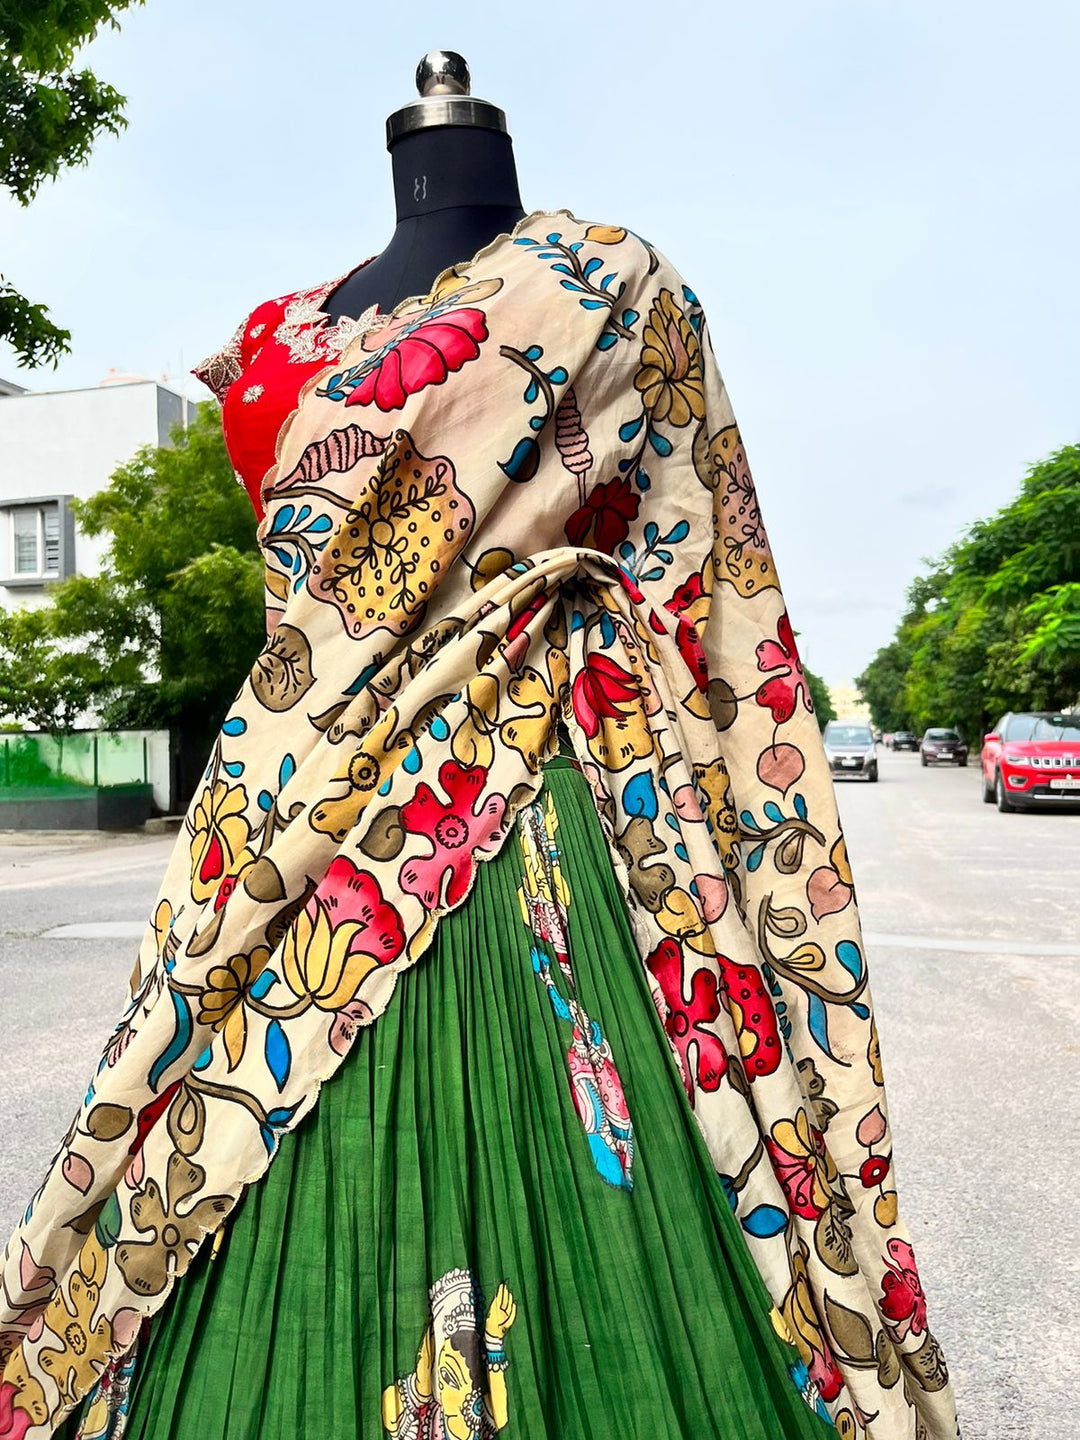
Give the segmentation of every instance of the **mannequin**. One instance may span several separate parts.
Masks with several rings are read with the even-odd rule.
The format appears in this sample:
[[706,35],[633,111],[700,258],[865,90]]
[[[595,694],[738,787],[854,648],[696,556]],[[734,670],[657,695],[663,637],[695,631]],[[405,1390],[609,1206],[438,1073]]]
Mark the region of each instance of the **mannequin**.
[[397,226],[388,244],[377,257],[346,278],[325,300],[322,307],[336,322],[341,316],[358,317],[374,303],[385,313],[405,298],[427,293],[441,270],[466,261],[498,235],[511,229],[524,216],[511,142],[502,110],[468,95],[469,74],[465,59],[451,51],[432,51],[421,61],[415,78],[421,98],[397,110],[387,120],[387,147],[391,155]]

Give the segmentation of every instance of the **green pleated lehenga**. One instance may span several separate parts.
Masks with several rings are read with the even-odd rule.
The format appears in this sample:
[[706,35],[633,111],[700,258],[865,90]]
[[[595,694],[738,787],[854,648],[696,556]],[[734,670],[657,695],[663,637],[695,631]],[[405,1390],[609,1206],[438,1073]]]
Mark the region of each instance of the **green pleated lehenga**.
[[143,1336],[119,1408],[92,1401],[65,1431],[138,1440],[380,1440],[477,1440],[504,1432],[508,1440],[799,1440],[831,1433],[796,1353],[772,1328],[770,1303],[697,1128],[655,1008],[584,776],[561,755],[545,771],[544,789],[495,859],[482,865],[469,900],[441,923],[429,952],[401,978],[388,1012],[365,1031],[307,1119],[285,1139],[268,1173],[243,1199],[214,1251],[207,1244]]

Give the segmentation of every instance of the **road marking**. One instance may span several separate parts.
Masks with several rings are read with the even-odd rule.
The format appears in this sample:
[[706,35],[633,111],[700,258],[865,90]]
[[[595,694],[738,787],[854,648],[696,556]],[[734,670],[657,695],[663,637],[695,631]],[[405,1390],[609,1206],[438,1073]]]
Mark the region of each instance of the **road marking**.
[[65,924],[43,932],[40,938],[57,939],[103,939],[140,940],[146,929],[147,921],[119,920],[99,922],[88,922]]
[[26,890],[49,887],[67,883],[93,880],[105,883],[123,883],[135,872],[154,870],[164,876],[168,855],[162,852],[164,856],[140,861],[116,863],[111,854],[96,864],[86,863],[95,857],[88,856],[78,864],[66,865],[47,874],[32,878],[34,865],[16,866],[6,875],[0,874],[0,890]]
[[1080,957],[1080,942],[1069,944],[1045,944],[1003,939],[976,939],[878,933],[866,933],[864,938],[868,946],[891,947],[979,954],[994,954],[1043,957]]

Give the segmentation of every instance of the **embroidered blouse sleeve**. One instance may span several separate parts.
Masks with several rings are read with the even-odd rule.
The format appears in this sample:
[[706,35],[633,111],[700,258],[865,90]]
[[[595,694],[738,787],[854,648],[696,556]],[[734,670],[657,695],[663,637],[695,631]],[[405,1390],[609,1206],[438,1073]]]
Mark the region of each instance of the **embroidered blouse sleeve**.
[[190,371],[212,391],[219,404],[223,404],[227,391],[251,364],[262,345],[276,301],[267,301],[255,308],[238,326],[224,346],[208,355]]

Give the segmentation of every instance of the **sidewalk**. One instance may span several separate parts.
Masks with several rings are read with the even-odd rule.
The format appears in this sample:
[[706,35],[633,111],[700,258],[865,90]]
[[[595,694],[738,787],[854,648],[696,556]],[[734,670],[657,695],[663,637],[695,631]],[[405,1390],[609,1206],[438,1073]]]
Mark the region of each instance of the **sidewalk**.
[[0,891],[54,885],[68,880],[83,881],[100,875],[158,870],[162,872],[176,842],[176,833],[148,834],[142,831],[8,831],[0,831]]

